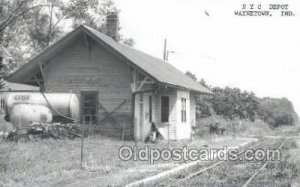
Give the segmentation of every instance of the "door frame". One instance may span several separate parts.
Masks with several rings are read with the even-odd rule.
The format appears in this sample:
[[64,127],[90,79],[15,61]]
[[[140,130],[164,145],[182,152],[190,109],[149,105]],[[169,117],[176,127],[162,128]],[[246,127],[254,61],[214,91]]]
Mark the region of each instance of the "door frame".
[[[99,91],[80,91],[80,122],[83,123],[83,96],[86,94],[95,94],[96,96],[96,115],[98,114],[98,109],[99,95]],[[96,125],[98,121],[98,117],[96,116]]]
[[139,115],[138,113],[139,117],[139,128],[140,132],[139,133],[142,140],[144,135],[144,134],[143,130],[144,132],[144,124],[145,126],[144,121],[144,94],[142,93],[139,94],[139,100],[138,98],[139,104]]

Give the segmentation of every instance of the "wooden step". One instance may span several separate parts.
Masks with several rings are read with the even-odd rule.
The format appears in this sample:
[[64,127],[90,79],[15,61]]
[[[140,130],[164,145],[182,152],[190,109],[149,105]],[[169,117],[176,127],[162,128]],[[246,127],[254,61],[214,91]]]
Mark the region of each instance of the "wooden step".
[[167,140],[168,138],[168,129],[169,131],[169,136],[170,140],[176,140],[176,130],[175,125],[170,124],[170,127],[168,127],[168,124],[162,123],[160,124],[155,124],[155,125],[159,132],[162,136],[163,138]]

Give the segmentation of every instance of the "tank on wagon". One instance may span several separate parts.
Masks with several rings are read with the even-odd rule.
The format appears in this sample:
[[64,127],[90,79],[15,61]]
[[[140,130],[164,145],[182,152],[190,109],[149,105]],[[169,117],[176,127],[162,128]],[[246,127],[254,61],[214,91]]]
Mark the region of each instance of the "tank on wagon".
[[15,129],[22,129],[28,132],[28,129],[32,128],[34,124],[46,124],[63,123],[61,124],[71,123],[79,119],[79,101],[76,95],[72,93],[49,93],[27,92],[16,92],[8,94],[6,105],[6,114],[5,119],[11,123]]

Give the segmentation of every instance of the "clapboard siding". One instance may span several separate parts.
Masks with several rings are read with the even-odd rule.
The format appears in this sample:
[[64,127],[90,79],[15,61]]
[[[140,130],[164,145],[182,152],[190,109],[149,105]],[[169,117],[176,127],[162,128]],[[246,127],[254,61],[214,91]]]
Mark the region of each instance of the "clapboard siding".
[[[135,119],[136,123],[135,132],[135,138],[138,140],[143,140],[148,136],[150,135],[151,129],[151,123],[149,120],[149,96],[152,96],[152,110],[153,112],[155,110],[154,105],[154,98],[152,92],[150,93],[136,94],[135,99]],[[140,99],[141,95],[143,97],[142,102]],[[154,116],[152,111],[152,121],[153,120],[154,120],[153,116]],[[142,109],[141,107],[141,102],[143,107]],[[142,114],[144,115],[140,116],[142,112]]]
[[[89,39],[90,51],[82,36],[70,46],[66,48],[48,62],[45,71],[47,79],[45,84],[47,91],[60,92],[71,92],[76,93],[80,98],[80,91],[99,91],[98,99],[101,104],[109,112],[113,110],[121,103],[126,100],[125,104],[116,111],[114,116],[117,120],[121,120],[122,123],[126,123],[127,128],[131,127],[131,102],[130,77],[128,65],[101,46]],[[99,106],[99,122],[105,115],[105,110]],[[107,122],[99,125],[103,125],[108,128]]]
[[190,118],[191,126],[196,126],[196,97],[195,93],[190,93]]
[[[176,129],[177,135],[176,133],[177,139],[185,139],[190,138],[191,132],[191,127],[190,112],[190,92],[188,91],[178,90],[177,93],[177,104],[178,108],[177,113],[177,119],[178,123],[177,124]],[[186,122],[182,122],[181,117],[181,109],[182,111],[181,100],[183,98],[187,99],[186,100]]]
[[[152,120],[157,124],[157,127],[159,127],[162,129],[160,133],[164,133],[163,137],[164,136],[167,137],[168,127],[167,125],[170,125],[169,129],[171,133],[170,134],[170,139],[174,140],[177,139],[176,134],[176,128],[178,120],[177,119],[177,113],[178,109],[177,102],[177,90],[175,89],[167,88],[169,89],[161,90],[154,98],[154,117],[156,117]],[[169,105],[170,103],[169,110],[169,122],[167,123],[162,123],[161,120],[161,97],[164,96],[168,96],[169,98]]]

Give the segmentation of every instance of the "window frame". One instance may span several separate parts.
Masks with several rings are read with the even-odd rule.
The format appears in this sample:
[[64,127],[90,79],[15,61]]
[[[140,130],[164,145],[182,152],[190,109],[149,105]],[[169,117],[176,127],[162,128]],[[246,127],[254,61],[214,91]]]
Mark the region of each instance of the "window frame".
[[181,121],[182,123],[186,123],[187,121],[187,101],[186,103],[187,99],[182,97],[181,100]]
[[170,97],[168,96],[161,96],[161,122],[163,123],[167,123],[169,122],[170,108]]
[[153,99],[153,98],[150,94],[149,99],[149,122],[152,123],[152,111],[153,113],[152,108],[153,103],[152,105]]

